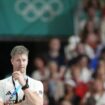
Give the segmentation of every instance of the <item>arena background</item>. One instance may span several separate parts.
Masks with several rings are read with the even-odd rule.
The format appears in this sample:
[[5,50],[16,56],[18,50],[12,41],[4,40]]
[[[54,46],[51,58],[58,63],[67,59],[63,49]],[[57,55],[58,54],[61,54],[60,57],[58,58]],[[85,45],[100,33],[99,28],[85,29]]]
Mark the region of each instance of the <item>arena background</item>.
[[39,80],[43,82],[44,90],[44,105],[105,105],[105,0],[0,0],[0,80],[1,80],[12,74],[12,66],[10,60],[11,59],[10,54],[12,48],[17,45],[23,45],[27,47],[30,51],[29,56],[29,64],[27,70],[27,74],[33,78]]

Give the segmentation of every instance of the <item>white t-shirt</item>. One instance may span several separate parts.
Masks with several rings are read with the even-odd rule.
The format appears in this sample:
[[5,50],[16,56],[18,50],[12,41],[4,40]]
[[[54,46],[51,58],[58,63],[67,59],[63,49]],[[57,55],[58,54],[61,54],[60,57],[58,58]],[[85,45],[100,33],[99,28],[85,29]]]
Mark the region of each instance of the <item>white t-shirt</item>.
[[[15,86],[14,86],[12,78],[12,76],[9,77],[0,81],[0,101],[4,103],[7,103],[9,100],[16,100],[16,91],[18,95],[18,102],[23,99],[24,93],[22,89],[21,90],[22,87],[17,80],[14,81],[15,85]],[[42,82],[41,82],[37,80],[35,80],[27,76],[29,87],[29,88],[32,92],[36,92],[39,96],[43,97],[43,86]],[[16,87],[16,90],[15,88]],[[11,99],[10,98],[11,96]]]
[[[96,100],[96,105],[105,105],[105,90],[102,95],[96,94],[95,94],[93,98]],[[84,98],[83,102],[85,103],[88,97],[89,98],[91,95],[91,93],[89,92],[88,91]]]
[[96,105],[105,105],[105,92],[103,92],[103,94],[101,96],[98,94],[95,95],[96,103]]

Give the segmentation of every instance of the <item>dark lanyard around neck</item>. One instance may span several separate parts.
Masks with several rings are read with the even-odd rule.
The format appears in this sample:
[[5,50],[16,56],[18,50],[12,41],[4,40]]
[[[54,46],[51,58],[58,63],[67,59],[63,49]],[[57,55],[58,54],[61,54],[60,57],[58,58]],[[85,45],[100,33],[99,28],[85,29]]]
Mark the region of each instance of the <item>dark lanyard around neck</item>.
[[[13,79],[13,78],[12,76],[12,80],[14,87],[16,94],[16,98],[15,103],[18,103],[18,94],[16,90],[16,85]],[[25,95],[24,95],[22,100],[26,99],[25,98]],[[26,79],[26,83],[28,83],[28,79]]]
[[18,101],[18,94],[16,90],[16,86],[14,81],[12,76],[12,80],[14,87],[16,94],[16,98],[15,103],[19,102]]

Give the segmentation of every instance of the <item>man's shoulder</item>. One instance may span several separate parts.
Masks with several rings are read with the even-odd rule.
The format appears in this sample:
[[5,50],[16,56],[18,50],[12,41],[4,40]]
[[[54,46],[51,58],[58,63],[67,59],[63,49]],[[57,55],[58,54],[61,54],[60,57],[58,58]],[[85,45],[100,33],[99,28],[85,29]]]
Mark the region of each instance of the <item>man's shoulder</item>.
[[29,81],[37,83],[43,83],[41,81],[34,79],[28,76]]
[[10,81],[12,77],[13,76],[10,76],[5,78],[1,80],[0,79],[0,83],[4,83]]
[[40,81],[32,78],[28,76],[29,82],[30,84],[34,84],[38,85],[43,86],[43,83]]
[[6,87],[8,87],[9,89],[9,85],[8,86],[6,85],[11,83],[10,81],[11,77],[6,77],[8,78],[3,78],[5,79],[0,80],[0,88],[1,90],[5,88]]

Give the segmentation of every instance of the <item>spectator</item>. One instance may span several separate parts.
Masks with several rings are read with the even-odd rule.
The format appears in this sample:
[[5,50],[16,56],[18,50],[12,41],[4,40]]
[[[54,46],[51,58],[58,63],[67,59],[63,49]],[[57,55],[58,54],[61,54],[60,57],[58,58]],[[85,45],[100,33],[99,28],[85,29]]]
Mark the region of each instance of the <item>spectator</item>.
[[75,95],[74,89],[76,85],[74,81],[72,80],[66,80],[65,83],[64,87],[65,93],[63,97],[61,99],[60,97],[59,103],[62,103],[62,101],[67,101],[73,105],[77,105],[78,101]]
[[104,59],[100,59],[99,62],[99,64],[98,64],[96,72],[94,73],[94,77],[99,79],[103,81],[104,85],[103,83],[105,89],[105,60]]
[[57,62],[59,66],[63,66],[65,63],[64,62],[65,60],[63,55],[61,55],[60,51],[61,45],[60,40],[56,38],[54,38],[50,40],[49,45],[49,50],[47,54],[46,53],[45,57],[47,61],[47,62],[52,61],[53,61]]
[[62,97],[64,93],[63,89],[64,89],[63,87],[63,83],[61,79],[60,80],[60,75],[58,71],[58,66],[56,62],[52,61],[51,63],[50,61],[48,68],[50,72],[50,76],[48,85],[49,87],[49,92],[52,97],[53,97],[57,102],[61,96]]
[[48,80],[44,80],[43,82],[44,88],[44,105],[57,105],[57,103],[55,99],[49,94],[50,92],[49,91],[48,84]]
[[43,57],[39,56],[38,56],[34,59],[33,63],[35,68],[36,66],[37,69],[33,71],[32,76],[32,78],[39,80],[45,80],[49,78],[49,70],[47,69],[45,61]]
[[83,43],[83,41],[87,35],[93,33],[98,34],[98,30],[96,26],[95,25],[94,21],[90,19],[88,20],[87,21],[80,35],[80,36],[82,40]]
[[92,69],[94,73],[95,72],[97,68],[97,66],[98,66],[101,59],[105,60],[105,47],[101,48],[103,49],[100,49],[99,53],[96,57],[95,55],[95,58],[91,60],[90,65],[89,64],[91,71]]
[[63,75],[65,70],[65,59],[64,55],[60,53],[61,44],[59,39],[57,38],[53,38],[52,40],[51,38],[49,45],[49,50],[47,54],[46,52],[45,58],[47,62],[53,61],[57,62],[59,69],[57,69],[61,72],[59,73]]
[[91,59],[93,59],[94,58],[96,54],[96,50],[99,44],[98,42],[100,41],[98,39],[100,38],[94,33],[90,33],[92,34],[87,34],[87,37],[85,37],[84,43],[86,55]]
[[93,86],[94,92],[93,93],[91,92],[87,92],[86,96],[84,97],[84,101],[82,102],[86,103],[88,98],[91,97],[93,97],[96,101],[96,105],[104,105],[105,103],[105,93],[103,84],[102,80],[98,79],[97,78],[94,82]]
[[80,68],[78,66],[76,69],[72,71],[72,78],[74,81],[76,85],[75,89],[75,93],[77,97],[78,96],[80,100],[79,101],[83,98],[88,89],[88,85],[82,81],[80,76],[81,72],[80,74]]
[[79,57],[79,62],[78,60],[80,67],[80,76],[81,80],[85,83],[88,83],[91,79],[92,73],[90,69],[88,67],[89,63],[89,59],[87,55],[81,55],[77,56]]

